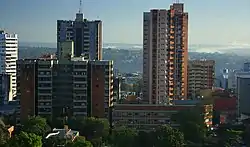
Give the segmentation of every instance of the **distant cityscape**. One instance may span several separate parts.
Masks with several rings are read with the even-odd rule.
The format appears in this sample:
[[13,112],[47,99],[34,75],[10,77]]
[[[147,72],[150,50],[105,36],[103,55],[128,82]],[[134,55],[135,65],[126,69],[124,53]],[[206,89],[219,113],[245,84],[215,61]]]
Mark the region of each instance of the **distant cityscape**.
[[[18,42],[18,34],[13,34],[0,29],[0,113],[4,120],[9,119],[8,130],[10,138],[15,138],[15,128],[24,129],[27,121],[41,117],[52,127],[58,127],[39,136],[45,140],[55,137],[72,142],[83,134],[96,147],[116,146],[120,145],[108,145],[108,141],[104,141],[105,137],[99,136],[100,141],[98,145],[94,144],[95,135],[99,135],[95,129],[105,128],[97,125],[90,131],[91,137],[87,136],[81,127],[76,125],[70,125],[72,122],[91,126],[88,119],[94,119],[108,122],[108,134],[112,137],[112,132],[117,133],[119,128],[133,129],[138,132],[155,132],[159,126],[166,126],[183,133],[184,141],[179,145],[170,145],[176,147],[194,143],[204,147],[205,138],[198,141],[190,139],[190,131],[201,129],[206,139],[218,145],[224,136],[215,131],[226,124],[225,130],[232,129],[232,126],[245,125],[246,120],[250,119],[249,95],[250,83],[250,53],[245,51],[250,49],[250,45],[233,43],[229,46],[219,45],[189,45],[188,24],[188,13],[184,8],[184,3],[175,2],[167,9],[153,9],[147,12],[143,12],[143,40],[142,44],[103,43],[102,20],[89,20],[84,17],[80,8],[74,20],[57,20],[57,43],[32,43]],[[183,122],[180,116],[185,114],[186,120],[193,118],[195,113],[201,119],[200,123],[189,120],[187,124]],[[230,144],[230,146],[246,144],[242,136],[239,141]],[[189,127],[194,130],[186,131]],[[154,142],[160,141],[160,137]],[[60,120],[60,125],[56,124]]]

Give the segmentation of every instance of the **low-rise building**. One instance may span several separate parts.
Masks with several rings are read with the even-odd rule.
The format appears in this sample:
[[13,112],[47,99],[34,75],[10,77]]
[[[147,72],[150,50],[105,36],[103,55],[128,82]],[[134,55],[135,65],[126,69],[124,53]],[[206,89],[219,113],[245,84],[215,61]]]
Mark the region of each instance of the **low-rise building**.
[[54,128],[51,133],[50,133],[44,138],[47,139],[52,137],[56,137],[60,139],[64,139],[72,141],[74,141],[75,138],[79,136],[79,131],[77,131],[69,129],[67,125],[65,125],[63,129],[60,129]]
[[237,116],[237,98],[235,97],[229,97],[225,98],[221,97],[223,98],[216,98],[214,101],[214,122],[212,123],[217,124],[230,123],[236,120]]
[[[160,125],[168,124],[174,127],[179,125],[178,124],[174,124],[171,120],[172,115],[177,113],[182,110],[187,110],[196,107],[196,105],[178,105],[166,106],[162,105],[142,104],[118,104],[114,105],[114,110],[112,119],[112,123],[114,127],[125,126],[135,128],[141,130],[147,130],[155,128]],[[204,108],[204,121],[208,126],[212,125],[212,105],[205,105]]]

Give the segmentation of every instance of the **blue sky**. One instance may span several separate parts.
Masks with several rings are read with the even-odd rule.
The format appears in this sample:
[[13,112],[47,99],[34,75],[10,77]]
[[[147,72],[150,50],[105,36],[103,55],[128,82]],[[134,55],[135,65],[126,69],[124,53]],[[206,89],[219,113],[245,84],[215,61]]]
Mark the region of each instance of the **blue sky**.
[[[185,10],[189,12],[189,44],[230,44],[234,42],[250,44],[250,0],[243,0],[239,1],[233,0],[180,0],[180,2],[185,2]],[[0,27],[10,32],[15,32],[19,34],[20,41],[31,42],[56,42],[56,20],[61,19],[75,19],[75,14],[79,8],[79,0],[0,0]],[[103,37],[105,43],[142,43],[142,16],[144,11],[148,11],[152,8],[169,8],[169,6],[174,0],[84,0],[82,8],[86,18],[91,19],[95,19],[100,18],[103,22]]]

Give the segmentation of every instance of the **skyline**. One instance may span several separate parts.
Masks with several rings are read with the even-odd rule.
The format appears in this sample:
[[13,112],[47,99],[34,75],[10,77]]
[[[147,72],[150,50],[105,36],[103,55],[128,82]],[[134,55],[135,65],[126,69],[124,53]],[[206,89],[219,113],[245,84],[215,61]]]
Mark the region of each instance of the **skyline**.
[[[250,44],[249,37],[250,39],[250,18],[246,15],[250,13],[250,0],[243,0],[239,3],[232,0],[220,0],[219,2],[215,0],[205,1],[188,2],[181,0],[185,5],[185,11],[189,13],[189,44],[232,44],[236,42],[239,44]],[[47,0],[41,1],[24,0],[20,1],[14,1],[2,0],[0,7],[0,16],[1,20],[0,27],[1,28],[11,33],[13,32],[18,34],[20,42],[33,42],[56,43],[56,21],[61,19],[66,20],[74,20],[75,16],[79,9],[79,0],[74,0],[70,1],[66,0],[55,0],[51,1]],[[152,0],[139,0],[135,1],[131,0],[123,1],[118,1],[112,0],[106,1],[98,0],[90,1],[84,0],[82,8],[85,18],[90,20],[99,19],[103,21],[103,37],[104,43],[119,43],[142,44],[142,29],[143,12],[149,11],[154,8],[160,8],[169,9],[169,6],[174,2],[171,0],[159,0],[156,2]],[[238,10],[234,9],[236,8],[241,8]]]

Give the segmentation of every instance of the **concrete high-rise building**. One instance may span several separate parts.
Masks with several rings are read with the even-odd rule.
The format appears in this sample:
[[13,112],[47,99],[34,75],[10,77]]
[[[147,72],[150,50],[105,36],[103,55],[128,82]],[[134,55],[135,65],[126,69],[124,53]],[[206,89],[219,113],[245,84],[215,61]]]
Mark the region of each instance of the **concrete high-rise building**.
[[187,74],[188,52],[188,13],[184,12],[184,4],[179,3],[175,3],[171,5],[169,10],[163,9],[154,9],[149,12],[144,12],[143,33],[143,86],[144,84],[143,92],[143,99],[148,102],[154,104],[171,104],[173,99],[186,99],[187,95]]
[[243,71],[246,72],[250,72],[250,62],[245,62],[243,66]]
[[197,98],[198,94],[200,90],[208,89],[212,89],[214,84],[215,72],[215,61],[213,60],[190,60],[188,64],[188,97],[189,99],[193,99]]
[[229,70],[225,68],[225,69],[222,70],[221,75],[220,74],[218,81],[219,79],[220,85],[218,86],[224,89],[228,89],[228,82],[229,74]]
[[250,96],[249,98],[250,93],[249,88],[250,90],[250,73],[248,74],[246,74],[236,75],[236,84],[237,82],[236,87],[237,87],[236,90],[237,95],[238,99],[238,116],[241,116],[239,115],[244,114],[249,115],[250,113],[250,109],[249,105],[250,101]]
[[113,107],[113,61],[96,60],[94,61],[89,61],[88,64],[88,89],[89,91],[88,96],[91,98],[90,103],[91,104],[90,108],[91,116],[102,118],[108,118],[109,114],[109,108]]
[[18,98],[20,101],[20,118],[25,120],[28,116],[37,115],[49,118],[55,118],[65,116],[93,116],[103,118],[107,118],[109,114],[109,107],[111,107],[113,102],[113,62],[101,60],[97,61],[92,61],[84,60],[80,58],[72,58],[68,60],[46,59],[36,59],[18,60]]
[[250,72],[246,72],[241,70],[234,70],[230,72],[229,71],[228,82],[228,89],[230,89],[231,91],[238,92],[236,91],[237,89],[237,77],[242,76],[246,76],[250,75]]
[[18,38],[17,34],[10,34],[6,32],[0,30],[0,73],[9,74],[11,77],[11,81],[10,83],[12,87],[12,96],[8,98],[10,102],[16,95],[16,61],[18,58]]
[[74,57],[78,57],[82,56],[87,60],[102,60],[102,21],[98,20],[91,21],[83,18],[83,14],[82,13],[78,13],[76,14],[76,18],[73,22],[73,20],[58,20],[57,23],[57,54],[60,59],[61,53],[61,42],[69,41],[73,41],[74,43],[74,49],[73,55]]

